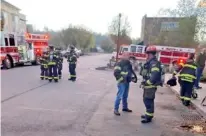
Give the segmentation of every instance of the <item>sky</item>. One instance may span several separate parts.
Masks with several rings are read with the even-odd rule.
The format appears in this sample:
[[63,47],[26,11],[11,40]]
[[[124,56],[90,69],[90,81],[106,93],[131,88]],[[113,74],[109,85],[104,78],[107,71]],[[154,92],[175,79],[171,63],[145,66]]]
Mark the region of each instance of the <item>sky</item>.
[[149,16],[156,16],[160,8],[174,8],[176,5],[178,0],[147,0],[143,1],[133,0],[5,0],[8,2],[16,6],[21,9],[21,13],[25,14],[27,19],[27,24],[33,24],[36,28],[42,30],[46,25],[49,29],[58,30],[66,27],[70,24],[77,25],[83,25],[92,30],[99,33],[103,33],[103,34],[108,32],[108,27],[114,16],[118,15],[118,13],[122,13],[127,16],[129,21],[132,28],[131,37],[135,38],[140,37],[141,31],[141,24],[142,18],[146,13],[148,17]]

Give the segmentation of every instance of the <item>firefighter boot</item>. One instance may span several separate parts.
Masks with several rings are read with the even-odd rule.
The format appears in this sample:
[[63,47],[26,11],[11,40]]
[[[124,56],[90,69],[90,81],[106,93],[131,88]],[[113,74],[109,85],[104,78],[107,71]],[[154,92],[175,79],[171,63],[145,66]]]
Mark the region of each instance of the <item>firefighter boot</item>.
[[118,110],[114,110],[114,114],[117,116],[120,116],[120,114]]
[[44,77],[40,77],[42,81],[43,79],[44,81]]
[[144,124],[147,123],[149,123],[153,120],[150,118],[145,118],[140,122]]
[[54,79],[55,82],[58,82],[58,79]]
[[141,118],[144,119],[147,117],[145,115],[141,115]]

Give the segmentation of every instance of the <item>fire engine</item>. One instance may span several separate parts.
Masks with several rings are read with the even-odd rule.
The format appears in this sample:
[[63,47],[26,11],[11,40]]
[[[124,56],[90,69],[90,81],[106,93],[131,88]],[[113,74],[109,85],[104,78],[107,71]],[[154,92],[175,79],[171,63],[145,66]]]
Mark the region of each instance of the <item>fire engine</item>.
[[11,68],[17,65],[22,64],[30,63],[34,65],[38,65],[40,56],[42,56],[43,50],[47,50],[48,46],[48,42],[49,36],[46,34],[36,34],[26,33],[24,39],[25,42],[23,44],[19,45],[18,46],[16,40],[15,42],[14,34],[11,34],[5,35],[2,30],[1,33],[1,45],[0,49],[1,57],[1,67],[3,67],[7,69]]
[[[195,49],[191,48],[185,48],[175,47],[165,46],[155,45],[157,49],[158,53],[157,52],[157,57],[160,62],[165,65],[169,65],[174,61],[180,58],[185,61],[190,53],[195,53]],[[138,45],[130,44],[132,45],[125,46],[121,46],[120,49],[118,56],[119,56],[118,59],[122,59],[120,58],[125,55],[129,56],[130,59],[140,61],[144,61],[146,60],[146,56],[145,52],[146,46],[142,45]]]

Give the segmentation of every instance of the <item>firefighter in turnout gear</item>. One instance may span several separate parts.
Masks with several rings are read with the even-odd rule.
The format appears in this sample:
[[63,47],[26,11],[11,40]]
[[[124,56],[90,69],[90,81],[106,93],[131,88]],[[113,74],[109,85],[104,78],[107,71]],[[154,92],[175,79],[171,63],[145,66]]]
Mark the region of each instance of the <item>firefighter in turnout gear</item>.
[[53,78],[55,82],[58,82],[59,77],[58,76],[57,70],[58,62],[58,56],[56,52],[55,53],[54,48],[52,45],[50,46],[49,47],[50,50],[48,56],[49,54],[48,59],[48,64],[49,78],[48,76],[49,82],[51,82]]
[[123,106],[122,111],[127,112],[132,112],[132,110],[128,108],[128,104],[127,102],[129,91],[129,86],[131,81],[136,83],[137,81],[137,77],[128,58],[126,56],[118,63],[117,64],[114,69],[114,77],[116,78],[117,82],[118,91],[117,94],[115,101],[114,108],[114,114],[118,116],[120,116],[119,109],[120,102],[122,99],[122,104]]
[[77,57],[75,51],[75,47],[73,46],[70,47],[70,52],[68,56],[68,60],[67,60],[69,64],[69,71],[70,75],[68,80],[75,81],[76,81],[76,69],[75,71],[77,62]]
[[44,50],[42,57],[40,59],[40,66],[41,72],[40,77],[42,80],[46,79],[47,81],[48,77],[48,53],[45,51]]
[[153,117],[154,111],[154,103],[155,95],[157,88],[158,85],[159,87],[162,83],[161,78],[161,74],[162,72],[161,63],[157,60],[156,55],[155,57],[157,51],[155,46],[148,46],[146,49],[147,56],[147,60],[142,69],[140,75],[142,75],[143,79],[142,83],[141,84],[144,91],[143,96],[143,101],[146,108],[146,110],[145,115],[143,115],[141,116],[142,120],[141,122],[143,123],[147,123],[151,122]]
[[62,76],[63,60],[63,56],[60,51],[61,51],[61,48],[56,48],[56,51],[59,59],[58,60],[58,65],[57,70],[58,68],[58,74],[60,80]]
[[194,61],[194,54],[191,53],[185,63],[186,64],[182,63],[179,63],[174,72],[173,75],[174,76],[178,73],[179,73],[179,77],[178,77],[179,79],[178,80],[181,87],[180,92],[180,98],[182,101],[183,105],[188,106],[190,105],[191,98],[193,91],[194,87],[193,87],[195,82],[196,76],[196,71],[197,67]]

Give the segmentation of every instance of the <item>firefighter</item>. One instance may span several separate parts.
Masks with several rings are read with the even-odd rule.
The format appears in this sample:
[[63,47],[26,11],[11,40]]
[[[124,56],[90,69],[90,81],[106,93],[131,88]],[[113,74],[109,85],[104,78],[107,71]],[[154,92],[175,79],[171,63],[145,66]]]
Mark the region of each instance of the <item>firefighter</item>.
[[132,112],[132,110],[128,108],[128,104],[127,102],[129,91],[129,86],[131,81],[136,83],[137,81],[137,77],[134,71],[133,70],[132,66],[130,62],[126,56],[118,63],[117,64],[114,69],[114,75],[117,81],[117,85],[118,89],[117,95],[115,100],[114,109],[114,114],[118,116],[120,116],[119,109],[119,105],[121,100],[122,100],[122,104],[123,106],[122,111],[127,112]]
[[141,116],[142,120],[141,122],[143,123],[147,123],[151,122],[153,117],[154,111],[154,104],[155,94],[158,86],[162,84],[161,78],[161,74],[162,70],[161,67],[161,63],[157,60],[156,55],[156,53],[157,51],[155,46],[148,46],[146,49],[147,56],[147,60],[143,67],[142,73],[141,74],[143,78],[143,82],[141,83],[144,91],[143,96],[143,101],[145,105],[146,109],[146,114]]
[[77,62],[77,57],[75,51],[75,47],[73,46],[70,47],[70,52],[68,56],[68,60],[67,60],[69,64],[69,71],[70,75],[68,80],[70,80],[74,82],[75,80],[76,82],[76,69],[75,71]]
[[60,80],[62,76],[63,60],[63,56],[60,51],[61,51],[61,48],[56,48],[56,50],[58,57],[58,75]]
[[40,66],[41,72],[40,77],[43,81],[44,79],[47,80],[48,78],[48,55],[46,51],[43,51],[43,54],[41,58],[40,59]]
[[57,70],[58,60],[58,56],[56,52],[54,50],[54,46],[50,45],[49,48],[49,52],[48,56],[49,55],[48,60],[48,64],[49,78],[48,76],[49,82],[51,82],[53,78],[55,82],[58,82],[58,75]]
[[185,63],[186,64],[182,63],[179,63],[174,72],[173,75],[174,76],[178,73],[179,73],[179,77],[178,80],[181,88],[180,91],[180,98],[182,101],[183,105],[188,106],[190,105],[191,98],[193,90],[194,83],[196,78],[196,71],[197,67],[194,61],[194,56],[196,56],[192,53],[191,53]]

